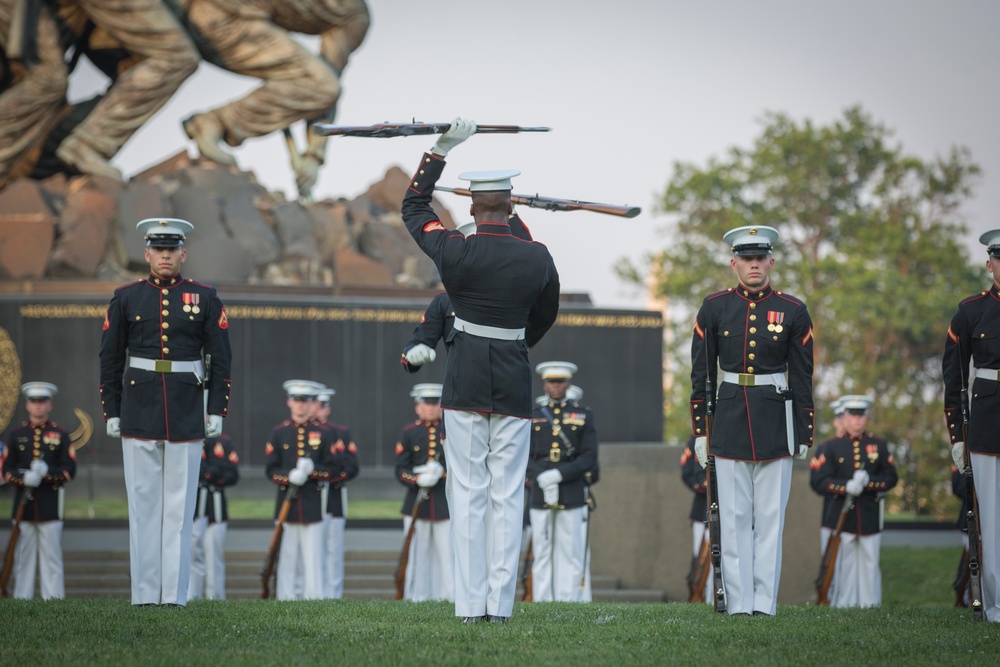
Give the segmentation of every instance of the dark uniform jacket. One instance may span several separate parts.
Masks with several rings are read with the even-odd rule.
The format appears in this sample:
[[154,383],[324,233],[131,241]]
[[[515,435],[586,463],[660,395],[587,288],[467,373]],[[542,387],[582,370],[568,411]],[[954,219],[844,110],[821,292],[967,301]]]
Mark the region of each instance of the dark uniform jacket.
[[349,481],[358,476],[360,468],[356,444],[346,426],[327,421],[321,422],[316,421],[318,425],[331,431],[331,450],[333,457],[330,468],[329,489],[327,496],[327,505],[324,511],[334,517],[341,518],[345,516],[345,511],[342,494],[340,490]]
[[[794,297],[774,290],[769,285],[756,293],[740,286],[706,296],[698,313],[692,341],[692,392],[691,397],[692,431],[695,436],[705,436],[706,403],[706,373],[717,391],[714,425],[710,445],[712,454],[724,458],[749,461],[764,461],[790,456],[785,418],[785,397],[778,393],[774,385],[745,386],[719,381],[718,365],[724,371],[749,374],[776,374],[786,372],[795,423],[795,444],[812,445],[814,414],[812,393],[813,351],[812,323],[805,304]],[[774,324],[775,330],[768,331],[769,324]]]
[[3,464],[2,474],[7,483],[16,488],[12,513],[13,517],[24,493],[23,473],[30,468],[31,461],[35,459],[44,460],[48,466],[48,472],[38,487],[32,490],[32,499],[25,506],[23,520],[33,522],[60,520],[58,504],[58,489],[72,480],[76,473],[76,461],[68,433],[54,422],[48,421],[39,426],[33,426],[28,422],[24,422],[9,434],[7,456]]
[[274,428],[265,448],[266,476],[279,487],[275,509],[275,519],[279,516],[281,506],[289,489],[288,473],[295,468],[299,457],[310,457],[314,463],[314,470],[305,484],[298,488],[297,494],[291,505],[287,519],[288,523],[314,523],[322,521],[325,509],[322,505],[321,484],[325,485],[331,480],[331,471],[334,466],[334,431],[313,422],[300,424],[287,420]]
[[989,290],[965,299],[960,303],[948,329],[942,365],[945,390],[944,407],[951,444],[963,440],[962,429],[961,390],[964,382],[972,380],[970,398],[968,451],[983,454],[1000,455],[1000,383],[993,380],[970,377],[969,364],[970,356],[976,369],[1000,369],[1000,291],[994,283]]
[[445,166],[442,159],[427,152],[411,182],[402,204],[403,219],[410,233],[424,252],[435,262],[457,317],[474,324],[509,329],[526,328],[525,340],[497,340],[452,330],[447,339],[448,353],[441,406],[448,408],[529,418],[532,410],[531,377],[528,349],[540,340],[556,320],[559,302],[559,281],[556,269],[548,250],[542,244],[515,238],[507,221],[479,225],[476,234],[468,237],[444,227],[430,204],[434,186]]
[[[204,494],[204,514],[210,523],[229,521],[225,488],[235,485],[239,479],[239,457],[232,443],[230,436],[223,434],[215,438],[205,438],[199,475],[199,485],[195,513],[196,519]],[[214,494],[218,494],[221,510],[221,516],[216,516]]]
[[[444,453],[444,420],[427,421],[417,420],[405,427],[395,447],[396,460],[395,465],[396,478],[408,489],[400,514],[412,516],[413,507],[421,487],[417,486],[417,474],[413,472],[413,468],[425,464],[431,460],[436,461],[446,468]],[[428,496],[419,506],[416,518],[424,520],[436,521],[449,519],[449,514],[445,491],[447,474],[446,470],[435,486],[427,488]]]
[[[598,465],[598,439],[592,410],[574,400],[567,400],[557,403],[550,400],[546,405],[536,408],[532,413],[531,445],[526,480],[532,509],[545,508],[544,495],[535,485],[536,478],[543,470],[558,469],[563,479],[559,486],[559,504],[567,508],[582,507],[587,501],[587,487],[592,482],[591,475]],[[565,434],[569,444],[563,441],[560,433]]]
[[100,350],[101,398],[105,420],[120,416],[121,436],[139,439],[181,441],[202,440],[205,436],[203,379],[190,372],[161,373],[126,366],[126,350],[134,358],[179,361],[199,360],[203,355],[211,355],[207,413],[227,416],[231,385],[231,351],[228,333],[228,320],[215,288],[178,276],[165,280],[151,276],[147,279],[117,288],[106,313]]
[[689,518],[692,522],[699,522],[703,523],[707,521],[707,503],[706,470],[702,468],[693,451],[695,438],[691,437],[685,447],[680,460],[681,474],[682,480],[687,487],[693,491],[694,495],[690,511]]
[[863,493],[855,500],[854,507],[848,512],[843,529],[846,533],[865,535],[881,532],[879,499],[897,484],[898,477],[892,456],[884,439],[865,433],[855,439],[847,435],[828,442],[818,460],[817,486],[820,491],[832,497],[823,520],[823,527],[834,529],[846,498],[846,484],[853,476],[856,470],[863,469],[869,473],[869,481]]

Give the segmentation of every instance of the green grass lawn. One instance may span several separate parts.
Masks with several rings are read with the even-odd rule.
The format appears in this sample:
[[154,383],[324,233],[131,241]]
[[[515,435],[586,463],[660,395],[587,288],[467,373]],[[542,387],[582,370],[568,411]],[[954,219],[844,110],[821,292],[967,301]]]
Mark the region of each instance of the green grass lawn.
[[884,605],[881,609],[837,610],[810,605],[780,606],[776,618],[733,618],[715,615],[707,604],[517,604],[510,624],[462,626],[449,603],[417,603],[343,600],[339,601],[277,602],[272,600],[194,601],[185,608],[134,608],[124,599],[0,601],[0,633],[4,665],[119,665],[248,666],[345,664],[356,666],[436,665],[561,666],[611,665],[618,667],[637,665],[808,665],[812,667],[874,665],[994,665],[1000,643],[1000,625],[974,622],[968,609],[953,609],[950,583],[958,556],[954,548],[885,548],[882,553]]
[[[64,516],[68,519],[127,519],[127,501],[123,498],[119,499],[101,498],[93,501],[93,514],[91,514],[91,504],[86,500],[69,500],[65,503]],[[401,499],[385,500],[373,500],[351,499],[349,505],[350,519],[400,519]],[[237,498],[229,500],[229,513],[231,519],[270,519],[274,517],[275,499],[245,499]]]

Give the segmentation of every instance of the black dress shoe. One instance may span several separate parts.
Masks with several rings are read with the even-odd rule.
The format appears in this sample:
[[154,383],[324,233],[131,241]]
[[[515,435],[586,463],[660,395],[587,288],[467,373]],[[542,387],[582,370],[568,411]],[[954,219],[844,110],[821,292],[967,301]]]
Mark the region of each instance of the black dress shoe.
[[734,617],[740,616],[743,617],[749,617],[751,614],[747,612],[737,612],[730,615]]
[[758,610],[753,611],[753,616],[769,616],[771,615],[766,612]]
[[509,617],[492,615],[488,615],[487,618],[489,623],[504,624],[508,623]]
[[487,616],[471,616],[463,618],[463,624],[474,624],[486,620]]

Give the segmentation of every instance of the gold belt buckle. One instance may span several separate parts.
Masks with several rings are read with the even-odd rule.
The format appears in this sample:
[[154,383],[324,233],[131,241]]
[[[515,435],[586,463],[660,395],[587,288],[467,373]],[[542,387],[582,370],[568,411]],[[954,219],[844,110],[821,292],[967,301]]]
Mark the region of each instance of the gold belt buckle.
[[549,461],[555,463],[559,462],[561,459],[561,450],[557,448],[558,449],[550,449],[549,456]]
[[738,383],[741,386],[747,386],[751,387],[755,386],[756,376],[750,374],[744,373],[740,373]]
[[172,372],[172,362],[169,360],[154,360],[154,372],[161,373],[168,373]]

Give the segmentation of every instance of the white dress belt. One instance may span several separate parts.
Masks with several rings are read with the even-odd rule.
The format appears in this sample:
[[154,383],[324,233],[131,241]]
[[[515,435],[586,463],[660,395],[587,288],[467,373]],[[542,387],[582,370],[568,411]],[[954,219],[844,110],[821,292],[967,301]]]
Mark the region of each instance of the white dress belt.
[[743,386],[775,386],[779,392],[785,391],[788,387],[787,381],[784,374],[760,374],[738,373],[724,371],[722,374],[722,381]]
[[202,360],[177,361],[148,359],[136,357],[130,357],[129,365],[133,368],[161,373],[169,373],[188,372],[193,373],[199,378],[204,377],[204,368]]
[[454,323],[454,329],[465,332],[475,336],[501,340],[522,340],[525,336],[525,328],[515,329],[510,329],[483,325],[473,324],[455,316]]
[[975,368],[975,377],[977,378],[991,380],[996,382],[1000,382],[1000,370],[996,369],[985,369]]

